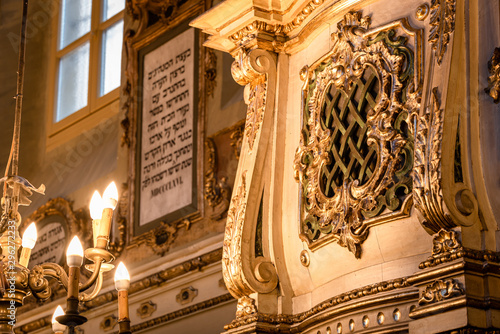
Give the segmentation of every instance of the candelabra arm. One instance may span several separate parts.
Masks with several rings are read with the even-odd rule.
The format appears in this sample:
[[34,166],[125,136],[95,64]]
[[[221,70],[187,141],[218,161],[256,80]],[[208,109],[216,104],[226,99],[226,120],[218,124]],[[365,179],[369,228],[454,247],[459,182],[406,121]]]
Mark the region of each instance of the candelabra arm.
[[86,290],[90,288],[96,281],[100,274],[100,270],[103,259],[101,258],[96,258],[95,261],[95,266],[91,276],[88,281],[83,284],[79,284],[79,292],[85,291]]
[[96,281],[94,287],[93,291],[89,294],[83,293],[80,294],[79,299],[81,302],[85,302],[89,301],[93,299],[100,293],[102,286],[103,280],[103,276],[102,272],[100,272]]
[[68,277],[66,273],[63,268],[59,265],[54,263],[46,263],[34,266],[32,270],[30,271],[28,281],[28,285],[31,291],[36,298],[40,300],[46,300],[51,296],[52,292],[47,277],[53,278],[57,280],[67,291],[68,285]]

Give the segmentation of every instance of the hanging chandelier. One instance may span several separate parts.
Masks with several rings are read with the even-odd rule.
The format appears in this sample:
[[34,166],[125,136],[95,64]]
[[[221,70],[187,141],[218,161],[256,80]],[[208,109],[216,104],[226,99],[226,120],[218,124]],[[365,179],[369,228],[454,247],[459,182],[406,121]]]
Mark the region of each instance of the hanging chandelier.
[[[118,201],[118,192],[114,181],[110,184],[101,197],[96,190],[92,198],[90,208],[92,220],[93,240],[93,247],[84,250],[81,243],[76,236],[72,239],[66,254],[68,273],[57,263],[43,263],[28,269],[29,259],[37,239],[35,223],[30,224],[21,239],[18,229],[21,223],[21,216],[18,211],[20,205],[30,205],[29,197],[35,192],[44,195],[45,185],[36,188],[27,180],[18,176],[20,132],[23,94],[28,0],[23,0],[23,8],[19,56],[14,127],[12,144],[4,176],[0,180],[3,184],[3,194],[1,202],[2,212],[0,223],[0,246],[3,254],[0,263],[0,333],[12,333],[16,320],[16,309],[23,305],[24,297],[31,295],[42,301],[48,299],[52,293],[48,279],[56,279],[67,291],[66,312],[59,305],[52,320],[54,333],[62,333],[67,327],[70,334],[74,332],[76,327],[88,320],[79,313],[79,303],[91,300],[97,296],[101,290],[103,281],[103,274],[112,270],[114,257],[108,250],[113,213]],[[124,265],[120,262],[115,275],[115,286],[118,291],[119,317],[120,333],[131,333],[128,309],[128,289],[130,285],[130,277]],[[92,273],[86,282],[80,282],[80,272],[85,258],[91,262],[83,267]]]

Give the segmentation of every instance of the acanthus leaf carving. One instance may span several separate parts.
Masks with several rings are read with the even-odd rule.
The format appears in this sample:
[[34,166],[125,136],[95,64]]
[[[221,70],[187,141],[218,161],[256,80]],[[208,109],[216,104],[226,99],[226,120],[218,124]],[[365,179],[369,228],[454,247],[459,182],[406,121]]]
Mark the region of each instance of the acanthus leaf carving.
[[233,296],[242,297],[253,293],[253,291],[243,278],[241,252],[241,240],[243,232],[243,227],[246,208],[246,198],[247,194],[246,185],[246,171],[242,171],[241,182],[235,194],[232,196],[231,203],[228,213],[225,230],[224,242],[222,260],[222,269],[224,280],[229,291]]
[[441,229],[438,233],[434,235],[433,240],[433,248],[431,256],[426,260],[418,265],[420,269],[427,268],[462,257],[465,255],[465,250],[462,245],[459,238],[459,233],[453,230],[449,230]]
[[430,23],[431,27],[428,39],[435,53],[435,57],[437,58],[437,63],[441,64],[445,52],[450,39],[451,34],[454,32],[455,24],[455,14],[456,0],[432,0],[430,11],[431,11]]
[[451,217],[445,210],[443,201],[441,183],[442,134],[444,110],[441,109],[439,99],[437,95],[437,86],[432,91],[432,105],[424,115],[419,116],[417,112],[413,114],[415,128],[412,129],[415,140],[413,180],[413,195],[415,206],[422,215],[421,219],[421,223],[426,230],[434,232],[438,232],[441,228],[449,229],[456,226]]
[[391,29],[374,34],[369,32],[370,18],[361,16],[361,12],[350,12],[338,25],[338,32],[332,35],[333,47],[329,54],[301,74],[305,80],[303,108],[304,122],[302,133],[294,164],[296,180],[301,184],[303,193],[301,238],[313,248],[333,239],[340,245],[349,249],[358,259],[361,255],[361,243],[368,237],[369,220],[380,215],[385,209],[398,213],[406,212],[411,190],[412,138],[404,129],[410,112],[420,106],[415,99],[419,95],[413,90],[414,62],[413,51],[406,46],[407,37],[396,37],[396,32]]

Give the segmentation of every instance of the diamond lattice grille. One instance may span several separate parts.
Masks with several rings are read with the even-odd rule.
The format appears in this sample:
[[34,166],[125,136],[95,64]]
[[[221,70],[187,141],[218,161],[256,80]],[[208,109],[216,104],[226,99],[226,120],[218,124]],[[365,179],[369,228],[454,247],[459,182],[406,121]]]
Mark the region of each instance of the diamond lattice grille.
[[367,68],[361,77],[352,82],[347,89],[338,89],[331,83],[325,96],[321,114],[321,124],[324,130],[331,129],[330,163],[324,165],[321,171],[321,187],[324,194],[329,197],[333,197],[336,188],[341,187],[345,180],[359,180],[360,185],[366,183],[370,178],[376,166],[376,151],[374,147],[367,144],[367,133],[368,129],[366,122],[368,112],[375,107],[380,89],[379,80],[371,69]]

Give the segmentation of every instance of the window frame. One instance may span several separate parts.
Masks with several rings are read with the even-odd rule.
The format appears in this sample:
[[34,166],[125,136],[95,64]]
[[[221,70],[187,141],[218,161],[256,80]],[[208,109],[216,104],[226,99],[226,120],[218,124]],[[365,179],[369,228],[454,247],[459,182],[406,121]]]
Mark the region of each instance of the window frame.
[[[106,94],[99,96],[101,88],[101,68],[104,31],[125,18],[125,8],[105,21],[101,22],[104,15],[104,8],[105,0],[92,0],[91,19],[90,31],[69,44],[59,51],[62,0],[59,0],[54,8],[54,12],[52,23],[52,32],[50,50],[50,62],[49,67],[47,113],[47,151],[75,137],[82,132],[89,130],[97,125],[102,121],[116,115],[119,109],[118,104],[121,85]],[[89,69],[87,105],[59,121],[56,121],[59,72],[60,59],[83,44],[89,41]],[[123,58],[123,47],[122,49],[122,60]]]

